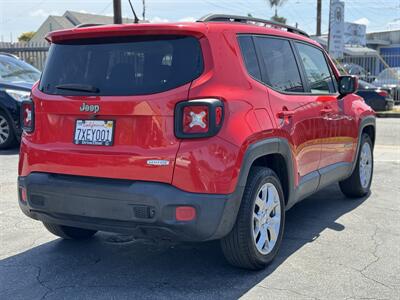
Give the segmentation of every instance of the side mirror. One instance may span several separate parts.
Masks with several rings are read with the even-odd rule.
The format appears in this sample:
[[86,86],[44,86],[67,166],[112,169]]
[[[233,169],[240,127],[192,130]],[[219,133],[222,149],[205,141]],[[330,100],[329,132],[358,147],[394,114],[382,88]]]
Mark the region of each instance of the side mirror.
[[338,81],[339,87],[339,93],[343,96],[354,93],[357,91],[358,87],[358,78],[355,76],[343,76],[339,77],[339,83]]

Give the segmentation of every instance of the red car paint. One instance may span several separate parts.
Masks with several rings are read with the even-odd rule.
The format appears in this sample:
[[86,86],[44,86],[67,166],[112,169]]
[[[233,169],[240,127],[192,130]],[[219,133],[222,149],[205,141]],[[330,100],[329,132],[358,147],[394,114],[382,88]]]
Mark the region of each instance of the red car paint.
[[[42,93],[35,84],[31,95],[35,106],[35,132],[23,134],[20,153],[19,176],[26,176],[33,172],[39,172],[159,182],[167,183],[187,192],[214,194],[230,194],[235,190],[245,152],[250,145],[262,139],[280,137],[288,140],[292,153],[296,187],[302,176],[325,166],[339,162],[352,162],[355,158],[360,118],[374,113],[359,96],[351,94],[338,101],[339,95],[291,95],[280,93],[248,76],[236,35],[247,33],[289,38],[306,42],[322,49],[317,43],[304,36],[276,29],[247,25],[223,23],[180,23],[175,24],[143,24],[117,25],[64,30],[51,33],[48,37],[49,42],[58,43],[66,40],[113,36],[152,35],[174,34],[195,36],[200,41],[204,63],[204,73],[191,83],[168,91],[150,95],[132,96],[58,96]],[[174,134],[174,106],[187,99],[218,98],[224,103],[224,118],[222,128],[215,137],[196,139],[178,139]],[[88,118],[88,113],[78,111],[82,103],[101,104],[101,110],[97,119],[116,120],[114,145],[110,147],[74,145],[72,139],[76,118]],[[149,165],[147,160],[166,160],[170,164],[161,166]],[[329,62],[337,78],[339,74],[332,61]]]

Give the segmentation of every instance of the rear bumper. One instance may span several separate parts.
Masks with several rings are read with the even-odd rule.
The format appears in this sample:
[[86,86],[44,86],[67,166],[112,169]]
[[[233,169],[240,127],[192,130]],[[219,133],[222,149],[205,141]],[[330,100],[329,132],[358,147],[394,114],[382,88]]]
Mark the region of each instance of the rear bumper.
[[[188,193],[167,184],[150,182],[108,179],[41,173],[32,173],[27,176],[18,178],[19,190],[19,204],[23,212],[28,216],[34,219],[56,224],[98,230],[133,234],[139,236],[147,236],[184,241],[202,241],[216,239],[223,237],[231,230],[236,219],[242,193],[241,189],[230,195]],[[196,217],[193,221],[182,222],[175,219],[175,206],[193,206],[196,210]],[[28,198],[27,202],[21,201],[21,188],[26,188]]]

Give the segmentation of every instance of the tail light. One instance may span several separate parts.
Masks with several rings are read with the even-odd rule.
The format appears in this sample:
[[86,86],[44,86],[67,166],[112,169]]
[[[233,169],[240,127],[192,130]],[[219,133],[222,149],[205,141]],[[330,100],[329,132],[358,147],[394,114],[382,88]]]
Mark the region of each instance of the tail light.
[[222,126],[224,115],[224,109],[222,101],[218,99],[196,99],[178,103],[175,109],[175,135],[179,138],[195,138],[210,137],[216,135]]
[[29,133],[34,131],[34,106],[33,101],[23,101],[21,104],[21,109],[20,107],[21,113],[21,126],[24,131]]
[[385,98],[389,96],[389,93],[387,91],[383,90],[377,90],[377,93],[381,96],[385,97]]

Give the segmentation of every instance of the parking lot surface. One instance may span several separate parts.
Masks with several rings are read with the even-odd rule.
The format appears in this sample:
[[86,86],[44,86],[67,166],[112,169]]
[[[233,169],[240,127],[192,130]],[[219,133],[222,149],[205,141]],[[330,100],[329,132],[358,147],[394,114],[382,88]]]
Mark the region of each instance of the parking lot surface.
[[375,155],[375,170],[371,195],[362,199],[354,200],[346,199],[340,192],[337,185],[331,186],[298,204],[288,212],[284,240],[277,258],[265,271],[253,272],[233,268],[226,263],[217,242],[198,244],[174,244],[100,232],[93,240],[82,242],[66,241],[59,239],[47,232],[41,224],[24,216],[18,207],[16,188],[18,149],[0,152],[0,299],[148,299],[161,298],[184,299],[233,299],[242,297],[246,299],[400,299],[400,119],[378,119]]

